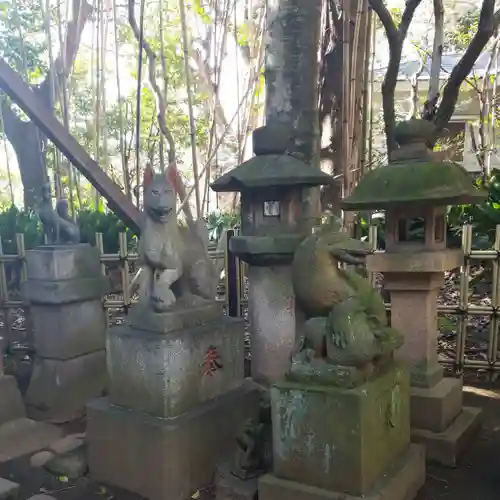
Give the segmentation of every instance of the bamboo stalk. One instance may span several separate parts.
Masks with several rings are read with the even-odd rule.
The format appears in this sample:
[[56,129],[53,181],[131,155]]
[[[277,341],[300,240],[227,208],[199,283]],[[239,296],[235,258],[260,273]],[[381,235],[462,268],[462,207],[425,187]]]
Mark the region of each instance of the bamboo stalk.
[[183,44],[183,48],[185,71],[185,76],[188,99],[188,111],[190,132],[191,144],[191,151],[192,155],[195,195],[195,202],[197,219],[200,219],[201,215],[201,204],[199,184],[198,166],[196,142],[196,128],[194,119],[191,70],[189,62],[188,38],[184,0],[179,0],[179,6]]

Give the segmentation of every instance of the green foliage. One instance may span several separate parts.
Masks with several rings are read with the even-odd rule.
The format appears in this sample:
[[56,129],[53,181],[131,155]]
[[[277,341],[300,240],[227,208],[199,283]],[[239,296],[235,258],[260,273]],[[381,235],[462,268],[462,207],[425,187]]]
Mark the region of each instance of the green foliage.
[[[500,222],[500,169],[494,169],[490,177],[484,185],[481,179],[475,181],[477,185],[486,188],[488,196],[485,202],[475,205],[463,205],[450,207],[447,216],[447,237],[449,245],[457,248],[461,242],[461,235],[463,224],[472,224],[472,248],[477,249],[489,249],[493,247],[496,235],[496,229]],[[377,226],[377,246],[381,249],[385,248],[385,216],[383,212],[372,214],[371,225]],[[361,238],[367,240],[370,221],[368,213],[360,213],[358,221],[358,227]],[[409,239],[418,239],[422,237],[423,225],[423,220],[413,220],[409,230]]]
[[0,236],[2,240],[2,249],[5,254],[17,254],[16,233],[23,233],[24,237],[25,249],[28,250],[43,242],[42,228],[38,217],[31,211],[20,211],[16,206],[12,206],[0,213]]
[[222,212],[217,210],[208,214],[206,221],[210,241],[218,241],[219,238],[224,230],[234,228],[238,224],[240,219],[238,213],[234,212]]
[[488,191],[488,198],[484,203],[476,205],[465,205],[451,208],[448,218],[450,226],[457,232],[459,227],[465,224],[471,224],[473,236],[472,247],[478,249],[487,249],[492,247],[495,241],[496,228],[500,223],[500,170],[495,168],[485,183],[480,179],[476,180],[477,185],[483,186]]
[[95,233],[103,233],[103,241],[104,253],[116,253],[119,249],[119,233],[125,232],[127,235],[127,240],[129,244],[129,249],[136,248],[137,240],[133,232],[123,224],[123,223],[116,215],[111,212],[105,213],[92,210],[81,210],[78,215],[78,223],[81,233],[81,242],[86,243],[95,244]]
[[463,51],[468,47],[474,35],[478,29],[479,17],[480,11],[479,7],[473,7],[462,16],[458,20],[453,26],[453,27],[445,32],[445,50],[453,50],[458,52]]
[[40,81],[40,77],[47,71],[45,55],[46,48],[46,38],[43,31],[43,21],[39,2],[35,0],[17,0],[13,2],[0,1],[0,55],[22,75],[27,75],[29,80],[33,82]]
[[[129,249],[136,249],[137,240],[132,232],[111,212],[106,213],[89,210],[82,210],[78,216],[78,224],[80,228],[82,243],[89,243],[95,246],[95,233],[103,233],[103,244],[105,253],[117,253],[119,249],[119,232],[127,232]],[[2,240],[4,254],[13,254],[17,253],[16,233],[24,233],[25,250],[29,250],[43,243],[43,229],[37,214],[32,211],[21,211],[13,205],[0,213],[0,236]]]

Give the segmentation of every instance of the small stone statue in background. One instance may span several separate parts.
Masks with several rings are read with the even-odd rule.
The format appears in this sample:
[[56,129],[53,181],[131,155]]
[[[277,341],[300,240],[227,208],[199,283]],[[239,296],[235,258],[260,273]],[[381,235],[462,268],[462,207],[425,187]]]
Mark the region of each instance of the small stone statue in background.
[[141,303],[159,313],[167,311],[174,306],[189,308],[215,299],[217,280],[217,274],[206,248],[202,231],[206,229],[202,219],[194,224],[201,224],[199,234],[194,234],[194,230],[177,224],[176,193],[167,173],[155,175],[149,165],[144,172],[144,220],[140,239],[139,256],[142,267],[140,289],[139,293]]
[[60,200],[56,203],[56,211],[53,210],[51,195],[50,182],[45,182],[41,188],[41,200],[38,209],[38,214],[43,226],[43,230],[47,237],[47,242],[54,245],[69,244],[76,244],[80,243],[80,232],[78,227],[70,218],[68,213],[67,204]]
[[237,439],[238,449],[235,462],[232,471],[233,474],[241,479],[250,479],[271,471],[272,469],[272,433],[271,410],[270,403],[267,395],[263,392],[259,408],[259,413],[257,417],[247,420],[244,425],[242,434]]
[[313,378],[320,382],[342,385],[351,385],[370,377],[403,343],[403,336],[389,326],[383,299],[370,283],[355,270],[338,264],[358,265],[364,263],[364,257],[371,252],[368,244],[352,238],[342,230],[338,223],[324,225],[300,244],[295,253],[292,268],[292,278],[296,297],[307,318],[300,331],[292,357],[291,379]]

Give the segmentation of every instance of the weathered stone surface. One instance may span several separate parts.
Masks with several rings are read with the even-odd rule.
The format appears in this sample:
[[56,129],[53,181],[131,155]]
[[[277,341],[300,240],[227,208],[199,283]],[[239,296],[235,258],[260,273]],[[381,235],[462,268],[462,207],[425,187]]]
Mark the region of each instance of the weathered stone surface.
[[435,251],[422,251],[410,253],[376,253],[367,257],[366,261],[367,269],[372,272],[395,273],[402,273],[408,281],[408,273],[442,273],[454,269],[461,266],[463,262],[463,254],[461,250],[457,249],[448,249],[437,252]]
[[417,429],[426,429],[437,433],[442,432],[452,423],[462,410],[463,395],[462,388],[462,380],[453,378],[444,378],[434,386],[430,388],[411,387],[411,427]]
[[[133,328],[159,334],[164,334],[173,331],[195,327],[205,323],[214,321],[220,318],[222,314],[222,310],[220,305],[216,303],[209,303],[200,307],[182,308],[162,313],[154,313],[149,309],[143,305],[139,304],[131,309],[128,318],[128,324]],[[180,298],[179,302],[183,301]]]
[[5,500],[17,498],[17,495],[20,488],[19,484],[0,477],[0,500]]
[[292,359],[290,370],[286,376],[287,380],[314,385],[318,384],[323,385],[327,385],[345,388],[351,388],[362,384],[384,372],[389,364],[393,363],[393,356],[380,357],[376,364],[369,365],[369,369],[361,370],[355,366],[347,366],[337,365],[324,358],[314,358],[303,360]]
[[111,405],[106,399],[96,400],[88,405],[87,418],[87,432],[90,473],[94,479],[126,489],[152,500],[184,500],[197,490],[210,484],[217,464],[230,458],[236,447],[235,438],[245,420],[257,411],[261,388],[246,380],[243,386],[217,398],[203,403],[196,408],[180,416],[172,418],[158,418]]
[[58,423],[70,421],[80,417],[84,414],[86,404],[89,400],[100,396],[105,388],[107,380],[106,369],[106,355],[104,350],[67,360],[61,360],[42,358],[36,358],[30,383],[25,398],[27,413],[31,418]]
[[85,475],[88,470],[88,466],[86,452],[86,446],[83,445],[78,448],[68,453],[55,456],[44,465],[45,469],[58,476],[65,476],[71,479],[77,479],[82,476]]
[[413,442],[425,445],[427,460],[451,467],[455,467],[473,438],[480,429],[482,410],[477,408],[469,407],[464,407],[457,417],[443,432],[437,433],[428,430],[412,428],[411,433],[411,438]]
[[323,489],[279,478],[273,475],[263,476],[259,481],[259,500],[413,500],[425,482],[425,454],[424,447],[417,445],[411,445],[406,452],[393,463],[393,467],[384,474],[372,490],[362,497]]
[[378,377],[353,389],[342,389],[325,386],[311,386],[284,381],[271,386],[273,434],[273,469],[276,476],[332,491],[340,491],[355,495],[365,495],[408,447],[410,440],[409,417],[409,374],[404,366],[396,364]]
[[30,459],[30,465],[35,468],[43,467],[43,466],[55,456],[55,453],[45,450],[37,453],[33,455]]
[[291,270],[289,266],[260,267],[250,266],[248,270],[248,277],[251,284],[248,293],[248,308],[250,328],[252,333],[252,379],[267,384],[278,380],[284,376],[290,366],[290,358],[295,342],[296,316],[296,306],[291,275]]
[[332,183],[332,178],[317,168],[289,154],[267,154],[253,157],[221,176],[210,185],[215,192],[230,192],[261,188],[278,187],[284,187],[289,188],[293,186],[306,187],[325,185]]
[[107,324],[105,311],[103,310],[101,298],[93,300],[56,305],[32,305],[30,310],[33,323],[37,356],[56,359],[67,359],[105,349],[105,341]]
[[96,299],[100,298],[109,289],[109,282],[103,275],[96,277],[85,277],[68,280],[53,281],[45,280],[34,280],[30,279],[22,285],[23,294],[30,303],[54,305]]
[[[0,375],[0,425],[14,419],[20,418],[25,416],[25,410],[24,403],[15,378],[7,375]],[[0,356],[2,356],[2,352],[0,350]]]
[[58,454],[65,454],[73,451],[85,445],[85,439],[79,436],[82,434],[70,434],[50,444],[50,450]]
[[217,471],[215,477],[215,492],[216,500],[254,500],[257,498],[258,490],[258,477],[254,477],[249,479],[242,479],[231,473],[231,463],[225,463],[217,467]]
[[280,126],[276,124],[258,127],[252,132],[253,151],[256,156],[262,155],[285,154],[289,151],[293,150],[294,144],[295,133],[292,127],[288,126]]
[[23,455],[30,454],[45,448],[52,442],[59,438],[63,434],[59,428],[52,425],[41,422],[36,422],[26,418],[20,418],[6,423],[0,426],[0,463]]
[[[243,380],[244,358],[244,320],[220,316],[218,320],[185,330],[177,330],[164,335],[133,329],[127,326],[110,328],[108,336],[107,345],[107,361],[109,380],[109,396],[112,403],[156,416],[163,417],[179,415],[200,403],[215,397],[239,386]],[[222,367],[211,374],[203,375],[205,354],[212,345],[217,349]]]
[[67,280],[84,277],[100,276],[100,255],[98,249],[87,244],[78,244],[74,245],[53,245],[42,246],[26,252],[26,257],[27,273],[30,279],[35,280]]

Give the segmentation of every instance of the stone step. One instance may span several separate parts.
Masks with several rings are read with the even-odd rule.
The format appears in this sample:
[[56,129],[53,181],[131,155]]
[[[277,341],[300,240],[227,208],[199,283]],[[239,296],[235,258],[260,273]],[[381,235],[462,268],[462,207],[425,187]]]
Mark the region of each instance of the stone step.
[[[5,423],[17,418],[26,417],[25,409],[21,394],[18,387],[16,379],[12,376],[0,374],[0,398],[1,402],[0,409],[0,426]],[[1,356],[1,350],[0,352],[0,358]]]
[[62,436],[62,431],[58,427],[41,422],[37,422],[26,418],[19,418],[0,425],[0,463],[13,459],[20,456],[33,453],[47,447]]
[[19,484],[13,482],[4,478],[0,478],[0,500],[5,500],[17,498],[17,495],[20,487]]

